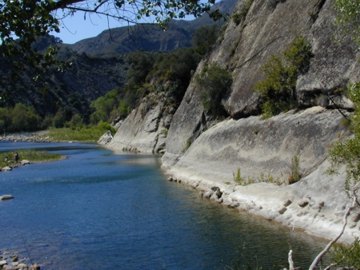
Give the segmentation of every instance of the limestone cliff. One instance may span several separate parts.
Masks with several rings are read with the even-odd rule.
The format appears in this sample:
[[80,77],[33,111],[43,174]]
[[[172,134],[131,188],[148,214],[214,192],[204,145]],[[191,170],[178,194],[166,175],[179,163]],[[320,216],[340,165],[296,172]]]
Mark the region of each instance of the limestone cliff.
[[[155,96],[150,95],[144,99],[138,108],[134,109],[126,119],[119,125],[118,130],[114,137],[107,146],[112,149],[117,151],[141,153],[162,154],[165,149],[165,140],[173,112],[170,106],[165,106],[165,102],[160,99],[155,100]],[[156,98],[160,98],[157,95]]]
[[[231,94],[223,102],[228,113],[231,117],[237,119],[251,115],[258,114],[259,98],[254,91],[255,84],[264,77],[262,66],[271,56],[281,54],[295,37],[300,36],[306,37],[311,44],[313,54],[308,72],[300,77],[297,83],[296,92],[300,106],[307,107],[319,105],[329,108],[334,108],[334,99],[340,107],[351,108],[346,98],[337,93],[337,90],[345,86],[347,82],[360,80],[360,71],[356,46],[348,39],[338,40],[336,36],[335,14],[332,8],[332,0],[325,0],[298,1],[294,0],[280,1],[264,1],[254,0],[245,18],[237,26],[234,21],[230,21],[225,31],[223,39],[208,59],[203,60],[195,74],[199,74],[206,64],[217,63],[232,72],[233,82]],[[168,134],[167,161],[171,162],[182,154],[184,145],[195,137],[199,126],[204,126],[203,110],[195,80],[193,80],[182,103],[176,113]],[[242,9],[242,1],[235,13]]]
[[[360,80],[360,69],[358,47],[348,38],[339,39],[336,34],[335,15],[331,0],[317,0],[301,1],[295,0],[273,1],[254,0],[246,13],[242,12],[247,1],[240,1],[234,14],[243,14],[235,20],[230,20],[220,40],[210,55],[200,63],[180,105],[173,116],[169,113],[172,120],[166,133],[165,152],[162,158],[163,167],[173,180],[186,182],[203,191],[205,196],[233,207],[238,207],[294,227],[298,227],[321,236],[330,237],[340,228],[343,210],[348,199],[343,191],[344,175],[330,177],[325,173],[329,165],[327,159],[328,150],[333,142],[350,134],[346,127],[341,124],[345,115],[351,113],[352,104],[340,91],[347,83]],[[306,72],[298,77],[295,89],[298,108],[263,121],[259,113],[260,97],[254,90],[255,84],[264,78],[262,66],[272,55],[280,55],[297,36],[302,36],[310,42],[313,56]],[[135,145],[138,150],[146,152],[156,152],[160,130],[167,125],[155,125],[152,121],[161,122],[162,103],[161,101],[141,115],[143,104],[126,119],[111,143],[118,146]],[[231,72],[233,80],[230,93],[221,100],[229,118],[217,122],[206,113],[203,106],[196,76],[213,62]],[[291,171],[291,163],[294,156],[299,157],[301,180],[295,184],[287,185]],[[245,186],[237,184],[234,177],[239,169],[242,178],[256,182],[272,181],[283,185],[279,187],[273,184],[261,183]],[[360,224],[355,216],[343,241],[351,241],[354,235],[359,235]]]

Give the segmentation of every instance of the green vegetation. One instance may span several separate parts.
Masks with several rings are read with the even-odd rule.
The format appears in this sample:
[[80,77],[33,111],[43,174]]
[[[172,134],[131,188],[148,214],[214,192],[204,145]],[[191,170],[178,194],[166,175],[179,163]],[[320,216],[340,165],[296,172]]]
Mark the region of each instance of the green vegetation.
[[[18,165],[16,164],[22,160],[27,160],[31,162],[53,161],[61,159],[62,156],[58,154],[55,154],[44,151],[24,150],[18,150],[20,151],[4,152],[0,152],[0,168],[7,166],[8,166],[12,167]],[[16,153],[18,153],[19,158],[18,162],[16,162],[15,157]]]
[[337,21],[341,28],[341,31],[350,36],[358,43],[360,43],[360,16],[359,12],[360,8],[360,0],[335,0],[334,5],[337,12]]
[[331,255],[333,260],[337,265],[351,268],[352,269],[360,269],[360,240],[356,239],[350,246],[343,246],[341,245],[335,246],[333,251]]
[[200,28],[194,33],[192,43],[193,47],[198,54],[202,56],[209,54],[213,46],[216,42],[219,35],[220,30],[218,25],[213,25],[209,26],[205,26]]
[[241,176],[241,172],[239,167],[234,174],[233,172],[233,179],[236,183],[240,184],[244,181],[243,180]]
[[238,25],[244,20],[248,12],[249,11],[254,0],[244,0],[239,12],[235,12],[232,16],[232,18],[235,24]]
[[71,128],[53,128],[49,129],[49,136],[51,140],[58,141],[73,141],[92,142],[96,142],[106,131],[110,130],[114,135],[115,131],[107,122],[101,122],[95,126],[79,126]]
[[251,184],[264,182],[266,183],[270,183],[279,185],[281,184],[279,180],[275,178],[271,175],[270,174],[266,175],[262,173],[258,179],[256,181],[255,179],[250,177],[246,178],[242,177],[240,168],[239,168],[235,171],[237,172],[233,172],[233,180],[238,184],[244,186]]
[[[112,122],[116,120],[125,118],[140,102],[143,98],[151,93],[159,95],[165,96],[167,104],[176,107],[180,104],[187,87],[190,81],[192,73],[195,69],[200,59],[200,55],[196,51],[206,51],[205,46],[200,49],[179,49],[175,51],[167,53],[155,53],[137,52],[131,53],[127,56],[127,60],[129,67],[127,74],[127,81],[124,87],[120,89],[115,89],[92,102],[91,107],[94,110],[90,117],[90,123],[95,124],[101,121],[105,121]],[[196,44],[201,47],[203,43],[199,39]]]
[[[330,151],[331,169],[328,170],[332,173],[336,173],[339,166],[345,164],[346,174],[345,189],[350,197],[353,199],[357,196],[355,191],[358,191],[360,182],[360,103],[360,83],[355,83],[348,86],[348,93],[355,106],[355,110],[350,119],[350,130],[354,133],[351,138],[344,141],[337,142]],[[341,266],[352,267],[355,269],[360,269],[360,243],[358,238],[349,247],[341,246],[336,246],[332,255],[332,260]]]
[[296,108],[297,104],[296,92],[295,92],[297,77],[301,74],[306,72],[309,66],[310,60],[312,56],[311,49],[311,45],[302,37],[297,37],[289,46],[288,48],[281,57],[273,56],[267,61],[263,67],[263,70],[265,74],[265,78],[256,84],[255,91],[259,93],[262,100],[261,110],[264,118],[268,118],[281,112]]
[[353,102],[355,106],[355,110],[351,118],[350,128],[354,135],[352,138],[347,140],[336,143],[330,152],[330,155],[332,163],[332,168],[331,172],[335,172],[334,170],[341,164],[346,164],[346,190],[349,190],[351,187],[360,182],[360,159],[359,161],[360,153],[360,83],[356,83],[349,85],[348,89],[350,98]]
[[209,115],[216,117],[220,117],[226,115],[226,112],[222,103],[222,99],[226,97],[230,90],[232,82],[232,75],[225,69],[221,67],[216,64],[212,64],[212,65],[205,67],[201,73],[196,77],[196,81],[199,87],[201,95],[202,102],[205,109]]
[[299,181],[301,179],[300,166],[300,158],[298,155],[294,155],[292,159],[291,160],[291,171],[288,180],[288,184],[292,184]]
[[38,130],[42,125],[42,120],[40,116],[36,113],[33,107],[18,103],[12,108],[0,108],[0,132],[10,132],[27,131],[31,131]]

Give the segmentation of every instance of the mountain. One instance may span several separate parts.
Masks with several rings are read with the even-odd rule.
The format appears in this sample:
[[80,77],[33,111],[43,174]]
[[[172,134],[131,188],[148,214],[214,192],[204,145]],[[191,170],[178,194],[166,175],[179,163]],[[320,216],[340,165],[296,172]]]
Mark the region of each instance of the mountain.
[[[190,21],[180,20],[174,20],[170,22],[167,29],[163,30],[159,25],[153,24],[141,24],[130,26],[115,28],[107,30],[95,37],[82,40],[71,45],[66,46],[78,53],[85,53],[89,55],[98,57],[111,56],[122,54],[134,51],[154,51],[158,52],[171,51],[180,48],[191,47],[192,41],[192,36],[195,31],[201,27],[216,23],[221,24],[223,20],[215,22],[206,14],[198,18]],[[214,5],[213,10],[217,9],[224,14],[230,14],[235,6],[237,0],[225,0]]]

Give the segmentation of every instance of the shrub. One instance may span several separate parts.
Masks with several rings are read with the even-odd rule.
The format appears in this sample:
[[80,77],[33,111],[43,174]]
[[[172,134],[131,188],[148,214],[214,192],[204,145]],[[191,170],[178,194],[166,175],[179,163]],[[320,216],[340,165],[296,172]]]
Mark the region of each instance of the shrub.
[[65,122],[65,126],[70,128],[72,129],[81,128],[83,125],[83,121],[82,117],[78,114],[74,114],[71,119],[71,120],[66,123]]
[[310,59],[312,56],[310,44],[302,37],[297,37],[293,41],[285,52],[284,52],[282,57],[277,56],[273,56],[263,65],[263,71],[265,74],[265,78],[256,84],[255,91],[259,93],[262,100],[261,110],[264,118],[268,118],[281,112],[297,107],[296,88],[296,83],[298,75],[307,72],[310,63]]
[[360,154],[360,94],[360,83],[356,83],[348,86],[349,94],[351,100],[353,101],[355,108],[354,114],[350,117],[350,128],[355,136],[345,141],[341,141],[336,143],[330,151],[330,156],[332,165],[330,171],[330,172],[334,172],[338,165],[342,164],[346,164],[346,190],[350,190],[349,189],[352,183],[353,184],[360,182],[360,162],[359,160]]
[[212,65],[204,68],[204,69],[196,78],[196,80],[200,89],[202,102],[205,109],[209,114],[216,117],[225,115],[226,112],[221,102],[224,97],[229,93],[231,87],[232,81],[232,76],[227,70],[222,68],[216,64]]
[[32,131],[37,130],[40,126],[41,122],[41,118],[40,117],[35,111],[33,107],[18,103],[15,106],[12,110],[10,114],[11,118],[11,130],[14,131]]
[[300,180],[301,179],[300,166],[300,158],[298,155],[294,155],[291,161],[291,171],[288,180],[288,184],[292,184]]
[[243,180],[241,176],[241,172],[239,167],[236,172],[237,173],[233,173],[233,178],[235,182],[240,184],[241,182],[242,184]]
[[235,24],[238,25],[244,20],[247,14],[250,9],[253,2],[253,0],[244,0],[239,12],[235,12],[232,16],[232,18]]
[[219,26],[217,25],[213,25],[209,26],[205,26],[198,29],[194,34],[192,40],[192,45],[197,53],[203,56],[209,53],[211,50],[217,39],[219,35]]
[[64,111],[60,109],[61,110],[58,110],[54,117],[52,121],[52,125],[56,128],[58,128],[63,127],[66,121],[66,116]]
[[360,269],[360,241],[358,238],[349,246],[335,246],[334,250],[332,253],[332,258],[335,263],[340,266],[349,267],[356,269]]

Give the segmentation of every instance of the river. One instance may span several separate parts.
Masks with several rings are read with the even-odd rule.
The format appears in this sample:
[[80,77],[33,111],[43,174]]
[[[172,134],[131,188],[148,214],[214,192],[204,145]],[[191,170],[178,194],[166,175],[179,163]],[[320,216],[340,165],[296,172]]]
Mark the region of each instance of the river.
[[296,265],[305,267],[325,243],[320,240],[236,210],[227,208],[200,197],[196,191],[184,185],[168,182],[160,171],[158,159],[152,156],[134,155],[116,155],[95,145],[85,144],[53,143],[49,144],[23,143],[9,143],[1,142],[0,151],[28,148],[33,149],[43,149],[65,155],[66,159],[54,162],[35,164],[0,173],[0,194],[11,194],[15,196],[15,200],[0,202],[0,250],[16,250],[32,262],[37,262],[45,269],[65,269],[69,270],[100,269],[254,269],[258,267],[264,269],[279,269],[287,266],[288,249],[293,249]]

